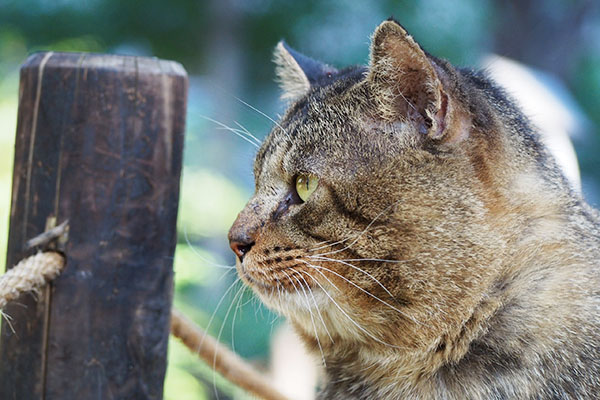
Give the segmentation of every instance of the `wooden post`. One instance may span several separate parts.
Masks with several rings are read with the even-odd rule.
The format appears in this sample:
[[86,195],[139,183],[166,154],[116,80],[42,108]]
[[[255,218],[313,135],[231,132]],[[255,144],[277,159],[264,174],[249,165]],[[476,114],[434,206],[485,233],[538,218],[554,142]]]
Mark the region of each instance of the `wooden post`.
[[49,52],[34,54],[22,65],[7,266],[12,266],[33,251],[26,248],[26,242],[52,225],[69,220],[68,240],[58,245],[66,257],[66,269],[47,290],[37,296],[27,295],[5,309],[11,323],[3,322],[0,343],[0,399],[36,400],[105,399],[162,399],[173,283],[172,262],[176,240],[176,226],[187,90],[187,76],[180,64],[150,58]]

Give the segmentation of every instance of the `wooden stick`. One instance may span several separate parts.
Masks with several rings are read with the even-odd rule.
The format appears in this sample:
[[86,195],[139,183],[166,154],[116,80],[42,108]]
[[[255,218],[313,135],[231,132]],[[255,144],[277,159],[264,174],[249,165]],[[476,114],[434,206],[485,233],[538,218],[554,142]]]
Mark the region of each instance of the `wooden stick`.
[[[0,341],[0,399],[39,400],[85,399],[162,399],[166,362],[173,283],[172,259],[176,242],[176,223],[186,106],[187,76],[180,64],[153,58],[92,54],[48,52],[32,54],[21,68],[20,90],[10,223],[6,265],[10,268],[36,251],[30,247],[42,247],[50,241],[65,258],[66,266],[62,274],[35,296],[23,295],[6,306],[5,313],[11,317],[10,326],[5,320]],[[53,227],[66,220],[68,226]]]

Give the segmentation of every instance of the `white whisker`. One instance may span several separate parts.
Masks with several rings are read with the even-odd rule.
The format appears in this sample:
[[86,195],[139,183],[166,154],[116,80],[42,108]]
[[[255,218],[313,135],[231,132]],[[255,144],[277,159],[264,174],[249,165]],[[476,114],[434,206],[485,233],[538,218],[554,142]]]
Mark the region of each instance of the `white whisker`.
[[[318,269],[315,269],[316,273],[317,272],[326,279],[331,286],[332,286],[339,292],[340,290],[325,274]],[[304,260],[300,259],[300,261],[310,266],[314,266]]]
[[[310,293],[313,300],[313,304],[314,304],[324,329],[332,343],[335,343],[329,331],[322,315],[319,308],[315,297],[314,294],[305,278],[300,275],[299,277],[305,282],[308,292]],[[298,271],[307,275],[313,279],[311,275],[304,271],[300,270]]]
[[247,287],[246,285],[242,285],[242,292],[238,299],[234,312],[232,319],[231,332],[231,337],[232,351],[235,352],[235,343],[234,339],[235,333],[235,323],[238,311],[239,310],[246,305],[241,303],[245,291],[246,291]]
[[[247,132],[241,129],[229,127],[218,126],[218,127],[214,129],[220,130],[224,130],[240,134],[246,137],[250,140],[253,140],[254,136],[250,137],[249,137]],[[256,143],[257,145],[260,143]]]
[[218,264],[211,261],[202,256],[197,250],[196,248],[191,242],[189,238],[187,229],[187,225],[184,225],[184,237],[186,241],[186,242],[194,254],[200,259],[206,263],[212,266],[219,268],[226,269],[230,270],[235,269],[235,266],[231,266]]
[[9,327],[13,334],[16,334],[16,332],[12,324],[12,317],[4,312],[0,310],[0,317],[2,317],[5,321],[6,323]]
[[[217,342],[220,342],[221,336],[224,329],[225,324],[233,306],[235,303],[238,296],[244,289],[244,284],[238,290],[234,296],[227,310],[222,322],[221,327],[219,330],[217,338]],[[213,387],[214,391],[217,398],[219,397],[216,386],[216,370],[217,352],[215,351],[213,358],[213,375],[212,373]]]
[[319,280],[314,280],[317,285],[322,289],[325,294],[340,311],[345,316],[361,331],[372,339],[381,344],[394,348],[403,348],[403,347],[387,343],[378,338],[361,326],[349,316],[347,312],[343,310],[343,308],[339,305],[322,285],[317,281]]
[[369,273],[361,268],[354,265],[348,262],[343,261],[327,257],[320,256],[311,256],[307,256],[316,260],[323,261],[336,262],[350,267],[366,275],[379,285],[391,298],[395,297],[381,282]]
[[368,258],[358,258],[356,259],[340,259],[339,261],[351,262],[366,261],[374,261],[386,263],[404,263],[411,262],[416,260],[416,258],[404,260],[394,260],[388,259]]
[[261,147],[260,146],[260,143],[255,142],[244,134],[238,129],[232,128],[221,122],[207,116],[200,114],[195,114],[200,117],[216,124],[224,129],[229,131],[233,133],[242,139],[246,141],[251,144],[257,148]]
[[302,260],[299,260],[304,262],[312,268],[321,269],[325,270],[339,277],[366,294],[397,312],[404,317],[420,325],[424,325],[419,321],[414,318],[408,315],[403,311],[394,306],[375,295],[363,288],[359,285],[340,274],[328,268],[324,267],[320,265],[315,265]]
[[235,124],[242,129],[243,133],[244,131],[246,135],[253,139],[259,144],[261,144],[261,140],[260,140],[256,137],[246,128],[237,121],[234,121]]
[[[300,281],[296,278],[299,285],[303,292],[307,309],[310,315],[311,320],[313,327],[314,332],[317,342],[322,358],[323,366],[326,367],[326,363],[324,353],[320,341],[314,318],[314,315],[311,309],[308,297],[305,290]],[[283,270],[282,272],[289,278],[295,288],[297,287],[293,283],[290,277]],[[296,289],[296,290],[299,295],[300,293]]]
[[197,353],[202,346],[202,345],[208,333],[208,331],[212,323],[213,319],[214,319],[219,308],[225,299],[227,295],[232,289],[241,279],[239,277],[234,280],[234,281],[223,294],[221,298],[217,304],[204,330],[204,333],[201,339],[199,345],[197,350],[196,348]]
[[[344,248],[320,254],[318,255],[329,255],[338,253],[348,249],[352,247],[367,231],[375,222],[379,218],[400,202],[399,200],[387,207],[373,218],[373,220],[366,226],[362,232],[360,232],[354,240]],[[345,241],[349,239],[345,239]]]
[[277,126],[288,136],[289,136],[288,132],[275,120],[263,112],[239,98],[234,96],[235,99],[253,110],[266,118],[272,122]]
[[347,238],[342,240],[336,241],[325,241],[317,243],[316,246],[319,246],[310,249],[307,251],[312,252],[317,251],[324,248],[332,247],[336,245],[341,244],[349,240],[351,238]]

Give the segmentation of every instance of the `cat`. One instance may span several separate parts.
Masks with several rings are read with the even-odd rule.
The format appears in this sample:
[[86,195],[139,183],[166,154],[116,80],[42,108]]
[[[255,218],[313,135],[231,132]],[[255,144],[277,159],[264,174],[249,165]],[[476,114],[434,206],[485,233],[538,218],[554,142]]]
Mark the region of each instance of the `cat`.
[[338,70],[300,54],[281,41],[275,51],[276,72],[290,107],[259,148],[253,167],[257,189],[229,231],[230,245],[237,256],[238,274],[265,304],[288,318],[310,351],[322,358],[325,376],[318,399],[594,399],[600,397],[600,215],[574,192],[524,116],[509,99],[484,73],[458,68],[425,52],[399,23],[390,18],[377,27],[372,37],[369,65]]

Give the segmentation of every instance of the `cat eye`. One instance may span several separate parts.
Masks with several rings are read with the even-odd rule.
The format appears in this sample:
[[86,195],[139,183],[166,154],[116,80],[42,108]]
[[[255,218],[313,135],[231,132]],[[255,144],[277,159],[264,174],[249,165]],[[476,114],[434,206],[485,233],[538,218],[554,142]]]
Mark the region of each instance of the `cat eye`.
[[316,189],[318,185],[319,179],[318,177],[312,174],[299,174],[296,179],[296,190],[300,198],[304,203],[309,197]]

